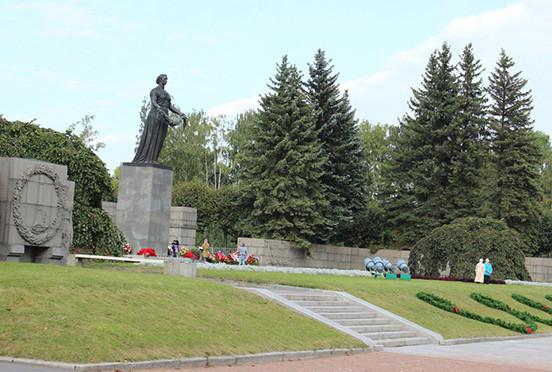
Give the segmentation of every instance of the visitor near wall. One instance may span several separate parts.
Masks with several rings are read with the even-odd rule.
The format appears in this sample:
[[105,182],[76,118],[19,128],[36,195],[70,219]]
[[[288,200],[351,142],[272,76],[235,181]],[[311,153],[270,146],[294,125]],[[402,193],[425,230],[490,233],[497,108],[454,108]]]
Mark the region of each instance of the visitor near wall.
[[244,243],[242,242],[239,247],[238,250],[239,265],[245,265],[248,253],[248,250]]
[[489,284],[490,280],[490,277],[493,271],[493,268],[488,257],[485,259],[484,270],[484,282],[485,284]]
[[479,283],[484,283],[484,278],[485,266],[483,262],[483,261],[482,257],[476,265],[475,272],[476,275],[475,276],[474,282]]

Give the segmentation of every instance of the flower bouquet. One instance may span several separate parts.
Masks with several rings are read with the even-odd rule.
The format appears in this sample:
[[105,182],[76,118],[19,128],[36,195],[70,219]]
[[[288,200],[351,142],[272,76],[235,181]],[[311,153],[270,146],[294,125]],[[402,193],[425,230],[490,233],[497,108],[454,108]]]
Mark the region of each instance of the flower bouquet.
[[249,255],[246,260],[246,265],[254,265],[258,266],[259,264],[259,260],[257,256]]
[[133,250],[129,243],[128,242],[124,244],[123,247],[124,254],[128,255],[132,254]]
[[157,255],[154,249],[149,247],[141,249],[137,254],[139,255],[143,255],[145,257],[150,257],[148,256],[154,257],[158,256]]

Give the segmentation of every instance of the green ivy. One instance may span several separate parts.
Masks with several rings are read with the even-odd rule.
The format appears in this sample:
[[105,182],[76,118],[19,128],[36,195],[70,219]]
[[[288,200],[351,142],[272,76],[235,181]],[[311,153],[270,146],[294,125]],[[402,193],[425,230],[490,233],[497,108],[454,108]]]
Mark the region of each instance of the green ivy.
[[418,292],[416,295],[419,299],[431,305],[446,311],[454,313],[466,318],[476,320],[482,322],[496,325],[520,333],[530,334],[536,332],[537,326],[534,322],[530,321],[525,324],[507,322],[501,319],[486,316],[482,316],[473,312],[466,310],[460,308],[450,301],[444,298],[425,292]]
[[525,311],[520,311],[512,308],[508,305],[500,301],[484,295],[480,293],[473,293],[469,296],[476,301],[489,307],[500,310],[506,312],[515,317],[527,323],[533,323],[537,322],[548,325],[552,326],[552,319],[544,319],[529,313]]
[[512,298],[517,301],[528,306],[541,310],[548,313],[548,314],[552,314],[552,308],[549,306],[530,299],[521,295],[517,294],[512,294]]

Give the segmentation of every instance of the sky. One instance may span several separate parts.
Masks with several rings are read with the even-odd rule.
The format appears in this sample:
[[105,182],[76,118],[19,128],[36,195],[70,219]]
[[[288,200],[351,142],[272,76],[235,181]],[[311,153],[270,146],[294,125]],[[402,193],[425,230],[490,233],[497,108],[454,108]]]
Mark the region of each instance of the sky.
[[230,119],[244,110],[257,108],[259,95],[268,92],[267,84],[283,54],[306,75],[317,49],[322,49],[332,61],[342,89],[348,91],[358,119],[394,124],[407,112],[411,89],[419,86],[429,55],[445,41],[451,46],[456,62],[464,46],[471,42],[485,70],[485,79],[493,69],[502,47],[514,59],[516,71],[521,70],[533,95],[535,128],[552,135],[552,75],[552,0],[503,1],[493,0],[390,0],[386,1],[262,0],[145,1],[129,0],[107,1],[21,1],[0,0],[0,113],[8,120],[35,121],[42,126],[62,131],[85,115],[95,115],[94,125],[106,147],[98,153],[110,170],[132,159],[139,125],[139,109],[143,99],[155,85],[155,77],[163,72],[170,78],[166,89],[184,112],[204,110],[211,115],[225,115]]

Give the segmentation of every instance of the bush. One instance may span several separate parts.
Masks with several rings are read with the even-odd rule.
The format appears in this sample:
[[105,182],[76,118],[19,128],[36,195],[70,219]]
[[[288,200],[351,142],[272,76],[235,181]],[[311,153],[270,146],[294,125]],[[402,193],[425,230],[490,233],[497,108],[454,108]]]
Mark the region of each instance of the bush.
[[97,249],[96,253],[121,252],[123,240],[121,233],[105,213],[101,209],[101,200],[112,193],[111,179],[105,165],[94,152],[85,146],[79,137],[69,132],[62,133],[49,129],[42,128],[32,123],[17,122],[9,122],[0,116],[0,157],[13,157],[30,158],[67,166],[69,180],[75,182],[75,205],[73,213],[73,246],[85,249]]
[[518,233],[508,227],[504,222],[488,218],[480,218],[470,217],[456,220],[449,224],[434,229],[425,237],[417,242],[410,253],[409,265],[414,275],[438,276],[440,272],[450,268],[450,277],[474,277],[475,266],[480,258],[489,257],[494,269],[492,277],[496,279],[510,279],[531,280],[525,266],[525,258],[523,252],[526,245]]

